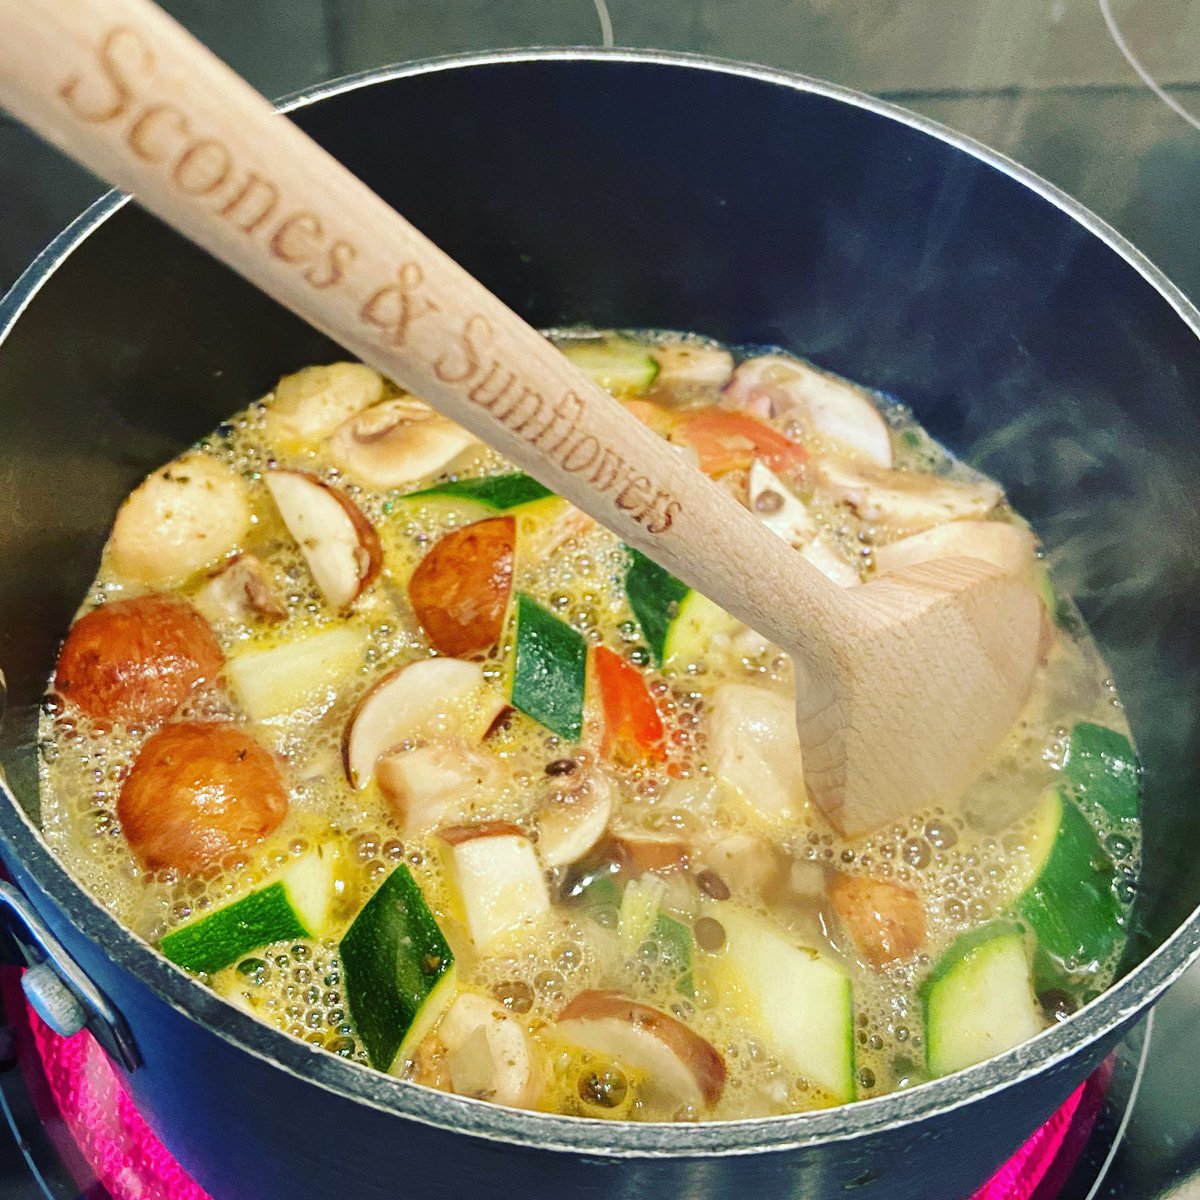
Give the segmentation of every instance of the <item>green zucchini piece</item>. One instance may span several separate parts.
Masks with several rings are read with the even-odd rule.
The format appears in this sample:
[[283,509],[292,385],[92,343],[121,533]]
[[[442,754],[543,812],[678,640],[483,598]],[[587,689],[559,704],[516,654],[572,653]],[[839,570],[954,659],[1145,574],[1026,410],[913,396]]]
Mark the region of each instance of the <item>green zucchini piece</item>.
[[629,563],[625,578],[625,592],[631,608],[656,663],[660,666],[664,660],[664,650],[669,628],[691,589],[660,566],[635,549],[628,547]]
[[663,666],[669,670],[683,671],[691,664],[703,661],[710,653],[714,639],[722,635],[731,635],[740,628],[740,623],[704,595],[691,589],[678,607],[676,615],[669,624],[663,648]]
[[1024,935],[1018,924],[999,920],[967,934],[952,945],[923,986],[928,1067],[933,1077],[943,1076],[989,1059],[1035,1036],[1045,1025],[1034,991]]
[[571,894],[571,900],[589,917],[605,928],[616,928],[619,918],[619,911],[621,900],[621,891],[616,881],[611,874],[600,874],[580,883],[577,890]]
[[1042,799],[1048,810],[1038,821],[1056,829],[1055,837],[1037,839],[1049,852],[1032,882],[1017,902],[1016,911],[1036,934],[1040,947],[1069,972],[1083,969],[1108,957],[1124,934],[1125,912],[1114,890],[1116,871],[1090,823],[1078,807],[1055,790]]
[[1138,816],[1141,770],[1139,760],[1128,738],[1116,731],[1093,723],[1082,722],[1075,725],[1072,731],[1064,766],[1064,772],[1078,801],[1087,806],[1096,806],[1113,816],[1123,819],[1133,819]]
[[695,989],[693,973],[694,941],[690,928],[666,913],[659,912],[651,933],[651,941],[658,949],[658,953],[675,982],[676,990],[685,997],[695,996]]
[[574,364],[602,388],[617,396],[639,395],[647,391],[659,373],[659,365],[646,347],[623,338],[613,337],[598,341],[588,341],[566,344],[559,348]]
[[454,994],[456,973],[453,954],[408,868],[402,864],[393,871],[361,910],[339,945],[345,977],[345,992],[352,1018],[372,1065],[387,1072],[400,1054],[419,1043]]
[[517,600],[516,658],[511,697],[514,706],[568,741],[578,741],[582,733],[587,645],[582,635],[522,593]]
[[750,1020],[760,1028],[773,1053],[791,1069],[841,1103],[855,1098],[855,1056],[852,981],[841,967],[812,949],[796,945],[773,922],[725,903],[713,912],[726,930],[726,944],[721,954],[720,970],[729,972],[728,994],[746,1007]]
[[550,490],[527,474],[516,472],[486,477],[440,483],[429,488],[406,494],[404,500],[440,497],[448,497],[473,501],[496,511],[506,511],[541,500],[554,494]]
[[191,972],[213,974],[255,949],[280,941],[319,938],[327,932],[334,887],[332,860],[316,850],[291,863],[277,880],[180,927],[165,935],[159,946],[165,957]]

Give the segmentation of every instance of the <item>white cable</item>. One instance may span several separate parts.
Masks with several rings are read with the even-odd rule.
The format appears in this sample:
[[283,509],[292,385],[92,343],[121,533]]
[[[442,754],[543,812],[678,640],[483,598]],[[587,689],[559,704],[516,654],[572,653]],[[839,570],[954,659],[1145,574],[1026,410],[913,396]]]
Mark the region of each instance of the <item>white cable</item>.
[[612,21],[607,7],[606,0],[593,0],[601,28],[602,46],[606,48],[612,48],[614,44]]
[[1118,48],[1142,81],[1164,104],[1194,127],[1200,131],[1200,120],[1178,102],[1158,83],[1135,55],[1127,43],[1111,11],[1110,0],[1099,0],[1100,9],[1111,36]]

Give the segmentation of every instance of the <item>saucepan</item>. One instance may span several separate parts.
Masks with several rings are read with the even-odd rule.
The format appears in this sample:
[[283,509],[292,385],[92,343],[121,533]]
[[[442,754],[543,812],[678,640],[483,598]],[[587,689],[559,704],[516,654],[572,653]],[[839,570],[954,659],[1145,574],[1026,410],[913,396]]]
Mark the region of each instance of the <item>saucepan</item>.
[[1012,162],[915,115],[816,81],[708,59],[633,52],[525,51],[438,60],[341,80],[293,99],[290,116],[533,325],[690,329],[730,343],[780,345],[908,403],[936,436],[998,478],[1043,537],[1059,583],[1076,594],[1112,667],[1146,766],[1146,863],[1128,960],[1115,987],[1028,1044],[955,1076],[845,1108],[765,1120],[668,1126],[597,1122],[519,1112],[423,1089],[313,1050],[224,1003],[114,922],[52,858],[38,830],[37,711],[61,638],[90,582],[117,504],[141,477],[298,366],[340,357],[332,344],[117,195],[99,201],[35,261],[0,308],[0,656],[9,698],[0,741],[0,852],[16,886],[1,893],[33,1000],[61,1030],[87,1023],[122,1067],[135,1102],[182,1165],[218,1200],[417,1197],[785,1196],[949,1200],[968,1195],[1073,1090],[1200,949],[1200,628],[1192,598],[1200,592],[1200,314],[1147,260],[1094,216]]

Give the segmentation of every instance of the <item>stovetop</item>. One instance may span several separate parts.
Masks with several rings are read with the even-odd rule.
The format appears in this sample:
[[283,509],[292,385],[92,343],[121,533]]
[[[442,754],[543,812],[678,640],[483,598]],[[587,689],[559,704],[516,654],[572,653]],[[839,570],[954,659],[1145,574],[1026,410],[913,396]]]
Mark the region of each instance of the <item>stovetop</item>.
[[[868,91],[948,124],[1012,156],[1077,197],[1132,240],[1194,299],[1200,297],[1200,247],[1194,216],[1200,206],[1200,0],[849,0],[304,0],[159,0],[267,94],[277,95],[339,75],[400,60],[466,50],[528,45],[619,45],[695,51],[779,66]],[[1120,1047],[1093,1132],[1067,1181],[1051,1180],[1031,1200],[1200,1200],[1200,971],[1199,966],[1187,974],[1158,1007],[1152,1029],[1144,1024]],[[0,293],[59,228],[102,190],[99,184],[0,114]],[[18,1134],[0,1120],[0,1199],[104,1200],[98,1182],[80,1190],[80,1162],[40,1120],[0,1028],[0,1098]]]

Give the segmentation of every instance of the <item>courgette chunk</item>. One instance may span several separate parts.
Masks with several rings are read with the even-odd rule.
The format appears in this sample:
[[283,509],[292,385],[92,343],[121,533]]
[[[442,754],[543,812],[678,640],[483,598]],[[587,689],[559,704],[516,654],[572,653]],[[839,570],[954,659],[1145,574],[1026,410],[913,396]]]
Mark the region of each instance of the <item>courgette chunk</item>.
[[516,660],[512,688],[512,705],[570,742],[577,742],[582,734],[584,694],[586,677],[587,645],[581,634],[522,593],[517,602]]
[[327,932],[334,887],[332,861],[317,850],[305,855],[285,869],[279,879],[178,928],[165,936],[159,945],[164,956],[189,971],[211,974],[233,963],[252,950],[280,941],[318,938]]
[[729,638],[740,628],[740,623],[704,595],[691,589],[678,607],[677,613],[668,626],[663,648],[663,667],[669,671],[685,671],[690,665],[701,662],[710,656],[714,641],[720,637]]
[[408,868],[402,864],[393,871],[362,909],[339,944],[345,979],[345,993],[353,1021],[373,1066],[386,1072],[422,1040],[454,995],[457,974],[453,954]]
[[629,558],[625,579],[626,596],[646,642],[657,664],[662,665],[666,638],[671,624],[691,589],[666,570],[635,549],[626,546]]
[[782,930],[762,917],[724,905],[714,910],[727,935],[721,963],[734,1004],[741,1003],[752,1023],[760,1029],[772,1052],[790,1069],[840,1103],[855,1098],[854,1014],[851,980],[842,968],[812,949],[795,945]]
[[741,627],[739,622],[702,594],[690,588],[640,552],[628,547],[629,561],[625,579],[626,597],[657,665],[678,672],[706,658],[716,636],[731,635]]
[[1122,819],[1136,819],[1138,815],[1141,771],[1139,761],[1129,740],[1119,732],[1092,723],[1080,722],[1073,727],[1064,766],[1064,771],[1076,799],[1086,808],[1094,806],[1115,817]]
[[615,396],[634,396],[644,394],[658,376],[659,364],[645,347],[629,340],[612,336],[603,340],[569,343],[561,347],[563,353],[581,370],[600,386]]
[[1041,948],[1068,973],[1086,969],[1104,961],[1122,939],[1126,918],[1124,909],[1114,890],[1116,871],[1090,823],[1076,805],[1055,790],[1046,793],[1036,820],[1040,833],[1035,842],[1046,857],[1035,866],[1036,874],[1016,904],[1017,913],[1033,930]]
[[494,511],[506,512],[544,499],[554,494],[550,490],[527,474],[514,472],[478,478],[443,482],[429,488],[407,494],[403,497],[405,501],[443,497],[465,500],[480,504]]
[[927,1058],[930,1073],[936,1077],[947,1075],[993,1057],[1035,1036],[1045,1025],[1034,992],[1024,935],[1017,924],[1000,920],[964,935],[949,949],[921,990],[925,1003]]

